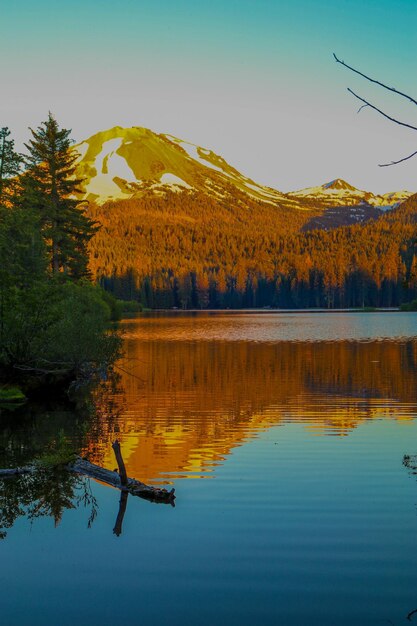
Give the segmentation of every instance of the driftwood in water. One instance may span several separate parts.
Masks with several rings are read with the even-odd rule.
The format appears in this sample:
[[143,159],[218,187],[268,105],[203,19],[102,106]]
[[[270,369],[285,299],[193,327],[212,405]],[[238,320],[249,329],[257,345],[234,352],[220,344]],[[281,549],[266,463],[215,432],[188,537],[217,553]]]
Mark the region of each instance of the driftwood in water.
[[[175,489],[168,491],[166,489],[149,486],[133,478],[128,478],[121,453],[119,442],[116,440],[112,445],[119,468],[119,472],[108,470],[90,462],[86,459],[80,457],[66,466],[67,471],[74,472],[89,477],[116,488],[124,492],[155,502],[168,503],[174,506],[175,496]],[[36,473],[42,466],[36,465],[8,469],[0,469],[0,478],[6,478],[21,474]],[[120,508],[126,508],[126,504]]]
[[118,440],[115,440],[112,446],[116,459],[119,469],[120,481],[123,486],[127,486],[128,482],[128,478],[120,447],[120,444]]
[[76,461],[67,466],[69,471],[74,471],[78,473],[100,481],[106,484],[140,497],[157,502],[166,502],[173,503],[175,496],[175,490],[168,491],[164,489],[149,486],[133,478],[127,478],[127,485],[122,485],[119,473],[115,471],[108,470],[92,463],[85,459],[79,458]]

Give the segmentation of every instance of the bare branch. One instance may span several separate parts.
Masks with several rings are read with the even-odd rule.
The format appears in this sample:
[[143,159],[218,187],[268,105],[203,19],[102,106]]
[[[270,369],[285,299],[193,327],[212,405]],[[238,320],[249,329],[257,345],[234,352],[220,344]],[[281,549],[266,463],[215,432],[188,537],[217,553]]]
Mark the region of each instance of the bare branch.
[[413,157],[417,155],[417,151],[416,151],[411,154],[403,158],[396,161],[392,161],[389,163],[383,164],[379,164],[379,167],[385,167],[398,164],[412,158]]
[[364,74],[358,70],[350,66],[343,61],[338,59],[338,58],[334,52],[333,55],[337,63],[338,63],[357,74],[363,77],[367,80],[384,88],[392,92],[405,98],[411,102],[417,105],[417,100],[406,94],[392,87],[390,87],[381,82],[370,77]]
[[363,98],[358,95],[351,89],[347,87],[347,91],[351,93],[355,97],[369,107],[378,112],[383,116],[393,122],[397,124],[417,131],[417,127],[404,122],[402,122],[390,116]]

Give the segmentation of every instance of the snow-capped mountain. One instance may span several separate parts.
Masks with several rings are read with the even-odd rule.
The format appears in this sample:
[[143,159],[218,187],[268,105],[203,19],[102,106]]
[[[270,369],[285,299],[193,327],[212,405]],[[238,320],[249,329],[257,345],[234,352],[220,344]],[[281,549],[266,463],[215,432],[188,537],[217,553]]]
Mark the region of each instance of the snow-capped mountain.
[[380,208],[382,210],[391,208],[396,204],[410,197],[413,193],[404,190],[396,192],[387,193],[383,195],[376,195],[371,192],[361,190],[354,187],[342,179],[338,178],[322,185],[288,193],[288,196],[295,199],[301,199],[319,202],[323,206],[329,207],[342,206],[353,206],[361,204],[365,204]]
[[158,134],[148,129],[138,127],[124,128],[118,126],[96,134],[74,147],[80,155],[77,174],[83,181],[81,188],[85,198],[101,203],[107,200],[127,198],[149,192],[160,194],[168,190],[178,192],[197,191],[220,198],[232,195],[237,191],[245,194],[252,199],[273,204],[296,205],[297,201],[290,199],[284,194],[274,189],[259,185],[249,178],[241,174],[218,155],[213,152],[167,134]]
[[[260,203],[298,212],[297,220],[305,223],[307,228],[329,228],[373,219],[383,211],[391,208],[410,196],[411,192],[403,191],[379,195],[357,189],[340,178],[322,185],[285,194],[275,189],[258,184],[239,172],[213,151],[188,142],[168,134],[158,134],[148,129],[139,127],[125,128],[117,126],[96,134],[75,146],[78,156],[77,177],[83,181],[80,186],[83,198],[101,204],[109,200],[126,199],[150,194],[160,196],[170,191],[185,194],[202,193],[219,201],[233,200],[235,206],[253,209],[255,203]],[[304,211],[304,217],[299,216],[299,210]]]

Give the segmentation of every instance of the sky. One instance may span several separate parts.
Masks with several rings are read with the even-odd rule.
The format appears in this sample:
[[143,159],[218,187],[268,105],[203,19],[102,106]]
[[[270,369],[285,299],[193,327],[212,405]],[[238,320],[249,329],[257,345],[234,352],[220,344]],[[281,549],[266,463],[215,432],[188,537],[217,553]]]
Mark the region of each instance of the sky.
[[345,90],[349,87],[393,116],[417,126],[417,106],[362,79],[335,62],[332,53],[371,76],[417,98],[417,0],[282,0],[79,0],[63,3],[52,0],[0,0],[0,126],[9,126],[20,150],[29,137],[28,127],[37,128],[51,110],[63,128],[71,128],[73,138],[78,142],[101,130],[116,126],[143,126],[214,150],[245,175],[282,191],[295,190],[341,178],[362,189],[380,193],[402,189],[417,191],[417,157],[394,167],[380,168],[377,164],[399,159],[417,149],[417,132],[393,124],[368,107],[357,114],[360,103]]

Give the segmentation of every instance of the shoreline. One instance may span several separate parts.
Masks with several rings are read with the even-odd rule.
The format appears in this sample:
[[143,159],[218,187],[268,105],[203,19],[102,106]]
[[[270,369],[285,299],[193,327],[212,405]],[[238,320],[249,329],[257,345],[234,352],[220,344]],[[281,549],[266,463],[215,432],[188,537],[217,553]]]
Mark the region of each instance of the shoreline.
[[166,309],[150,309],[139,313],[139,315],[146,315],[151,313],[180,314],[233,314],[239,313],[244,314],[270,314],[319,313],[391,313],[395,312],[402,313],[408,313],[413,311],[401,311],[399,307],[382,307],[369,309],[347,308],[334,309],[318,308],[289,309],[275,308],[255,308],[233,309],[178,309],[174,308]]

